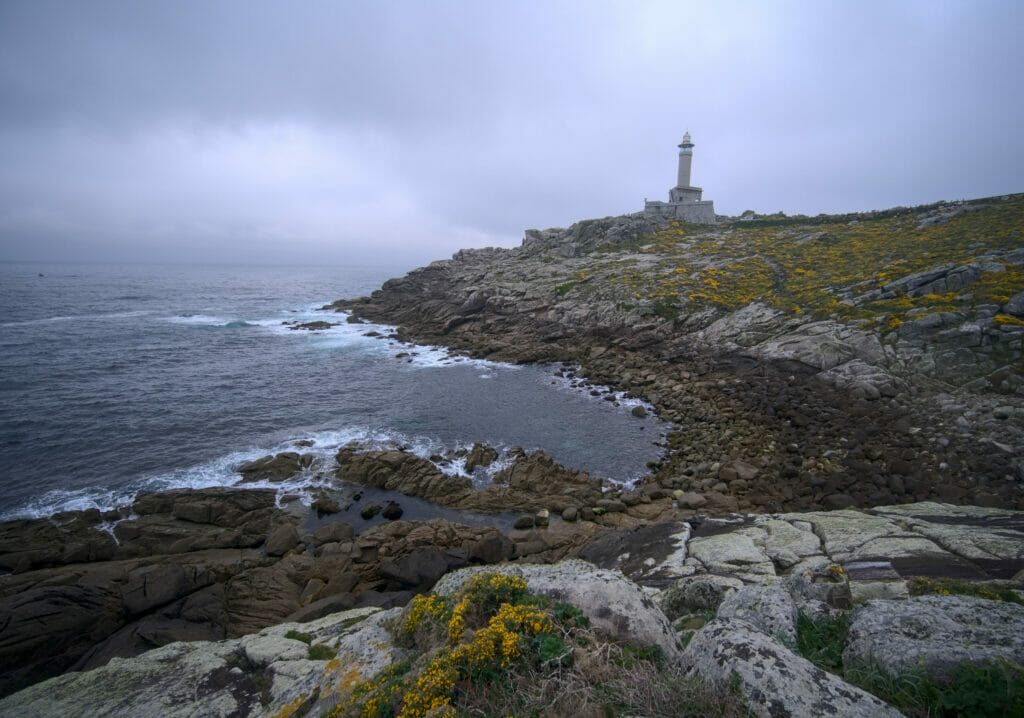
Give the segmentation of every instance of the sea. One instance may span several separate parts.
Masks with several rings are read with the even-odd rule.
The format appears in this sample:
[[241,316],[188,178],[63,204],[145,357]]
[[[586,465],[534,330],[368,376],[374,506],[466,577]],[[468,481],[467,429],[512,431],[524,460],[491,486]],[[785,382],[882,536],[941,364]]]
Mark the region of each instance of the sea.
[[[0,520],[49,516],[62,511],[125,506],[139,492],[238,485],[240,463],[289,449],[313,453],[328,467],[338,449],[353,442],[366,448],[399,446],[436,461],[450,475],[467,473],[457,454],[480,441],[506,452],[511,447],[546,451],[562,464],[624,485],[637,480],[662,453],[663,433],[653,412],[639,419],[631,411],[641,401],[588,386],[560,365],[511,365],[456,356],[442,348],[404,344],[388,337],[393,327],[345,321],[347,315],[320,310],[334,300],[366,295],[391,277],[404,275],[409,266],[232,266],[53,264],[0,264]],[[309,471],[275,488],[307,497],[311,488],[335,483],[329,471]],[[321,320],[338,323],[321,332],[292,328],[298,324]],[[485,485],[502,461],[488,471],[473,473],[474,483]]]

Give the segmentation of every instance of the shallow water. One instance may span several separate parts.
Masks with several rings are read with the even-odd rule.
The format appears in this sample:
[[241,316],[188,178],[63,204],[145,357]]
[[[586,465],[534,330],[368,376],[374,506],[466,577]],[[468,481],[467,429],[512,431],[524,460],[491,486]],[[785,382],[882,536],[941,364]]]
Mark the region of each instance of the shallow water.
[[[555,375],[556,367],[506,365],[454,357],[440,349],[406,345],[367,333],[389,334],[389,327],[345,323],[345,316],[317,310],[334,299],[364,295],[407,267],[218,267],[0,264],[0,519],[47,515],[61,510],[122,505],[140,490],[235,485],[239,463],[293,447],[296,440],[313,440],[311,451],[329,463],[337,448],[354,440],[367,445],[401,445],[427,457],[481,441],[504,447],[544,448],[561,463],[621,482],[637,479],[660,453],[658,422],[629,414],[636,401],[623,399],[617,407]],[[287,492],[328,481],[312,472],[280,487]],[[341,323],[321,332],[290,329],[290,323],[323,320]],[[458,461],[444,470],[460,472]]]

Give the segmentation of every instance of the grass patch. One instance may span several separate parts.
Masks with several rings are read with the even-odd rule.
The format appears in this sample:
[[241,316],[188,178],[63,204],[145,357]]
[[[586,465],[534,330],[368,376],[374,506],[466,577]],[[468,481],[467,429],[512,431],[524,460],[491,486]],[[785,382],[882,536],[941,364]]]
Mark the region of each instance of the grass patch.
[[307,645],[311,644],[312,638],[310,634],[306,633],[299,632],[295,630],[289,630],[285,635],[286,638],[300,641],[307,644]]
[[801,612],[798,617],[797,630],[797,652],[817,666],[831,673],[841,675],[843,670],[842,653],[851,620],[850,614],[843,614],[815,619]]
[[1024,718],[1024,667],[1005,660],[980,664],[960,664],[947,678],[935,678],[928,675],[922,667],[908,669],[897,674],[890,674],[876,667],[852,668],[846,672],[846,679],[851,683],[879,697],[911,718]]
[[334,658],[337,652],[336,649],[325,644],[314,644],[309,646],[308,653],[309,660],[330,660]]
[[[817,666],[878,697],[907,715],[916,718],[975,718],[1024,718],[1024,667],[1005,660],[977,665],[962,663],[947,677],[930,676],[922,666],[913,667],[891,674],[877,666],[843,667],[842,652],[851,621],[850,613],[814,619],[802,613],[798,616],[797,652]],[[961,593],[965,595],[976,595],[991,587],[952,583],[954,591],[947,588],[939,589],[937,583],[922,579],[915,596],[924,593]]]

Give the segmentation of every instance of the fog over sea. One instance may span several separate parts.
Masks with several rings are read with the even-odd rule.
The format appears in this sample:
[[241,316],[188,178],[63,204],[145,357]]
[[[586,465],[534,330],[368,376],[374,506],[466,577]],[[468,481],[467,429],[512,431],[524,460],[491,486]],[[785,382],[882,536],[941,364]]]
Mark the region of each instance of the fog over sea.
[[[4,264],[0,266],[0,520],[50,515],[61,510],[121,506],[139,491],[235,485],[239,463],[294,447],[295,440],[314,440],[314,447],[301,449],[331,459],[339,447],[355,440],[366,446],[402,445],[425,457],[484,441],[500,448],[546,449],[558,462],[621,482],[637,479],[660,453],[657,421],[631,416],[632,399],[614,405],[556,375],[557,366],[513,366],[452,356],[442,349],[407,345],[366,333],[388,334],[389,327],[346,323],[344,315],[317,311],[335,299],[364,295],[411,267],[214,267],[124,265]],[[289,323],[325,320],[342,322],[322,332],[289,329]],[[290,491],[328,481],[311,473],[281,487]]]

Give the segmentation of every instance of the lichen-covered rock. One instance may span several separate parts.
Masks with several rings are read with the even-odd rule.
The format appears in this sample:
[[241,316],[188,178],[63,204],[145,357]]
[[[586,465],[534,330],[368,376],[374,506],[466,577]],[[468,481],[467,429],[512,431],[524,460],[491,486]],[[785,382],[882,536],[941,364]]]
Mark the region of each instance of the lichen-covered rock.
[[932,502],[923,502],[905,506],[884,506],[873,509],[872,513],[885,516],[900,522],[907,528],[929,539],[962,557],[983,565],[1004,562],[1020,565],[1024,558],[1024,516],[1021,512],[974,506],[957,506]]
[[743,620],[753,625],[768,635],[777,637],[790,644],[796,643],[797,607],[792,596],[781,582],[775,582],[770,584],[746,586],[726,597],[721,603],[716,617],[722,619],[734,618]]
[[862,605],[854,614],[843,655],[844,666],[875,664],[892,673],[922,663],[930,673],[944,674],[962,662],[975,663],[1002,658],[1024,664],[1024,606],[1016,604],[964,596],[929,595],[902,600],[871,600]]
[[[72,672],[47,680],[0,700],[0,715],[77,716],[118,715],[127,718],[272,715],[291,715],[304,705],[316,715],[337,703],[354,685],[387,667],[397,656],[383,623],[399,611],[381,612],[376,609],[356,609],[304,624],[281,624],[242,639],[213,642],[201,641],[170,644],[130,659],[114,659],[108,665],[86,672]],[[309,648],[304,641],[285,636],[292,630],[308,635],[312,644],[325,644],[338,651],[335,659],[329,661],[308,659]]]
[[662,609],[669,618],[673,620],[683,615],[700,611],[717,611],[725,596],[730,592],[742,588],[744,584],[738,579],[710,574],[679,579],[676,583],[661,592],[658,600]]
[[689,672],[724,688],[736,679],[746,705],[756,715],[766,718],[817,716],[844,716],[850,718],[896,718],[903,715],[875,697],[822,670],[746,622],[734,619],[716,619],[695,633],[682,657],[683,665]]
[[733,532],[692,539],[687,546],[689,555],[700,562],[709,572],[728,575],[734,575],[746,581],[768,581],[774,579],[776,575],[772,562],[762,548],[758,546],[750,536],[737,532]]
[[455,594],[465,582],[478,573],[491,571],[523,577],[531,593],[575,605],[587,615],[596,628],[624,640],[641,645],[659,645],[672,660],[679,655],[680,647],[674,631],[665,615],[641,589],[617,570],[601,569],[582,560],[568,560],[552,565],[510,565],[466,568],[446,575],[434,587],[435,592],[444,595]]

